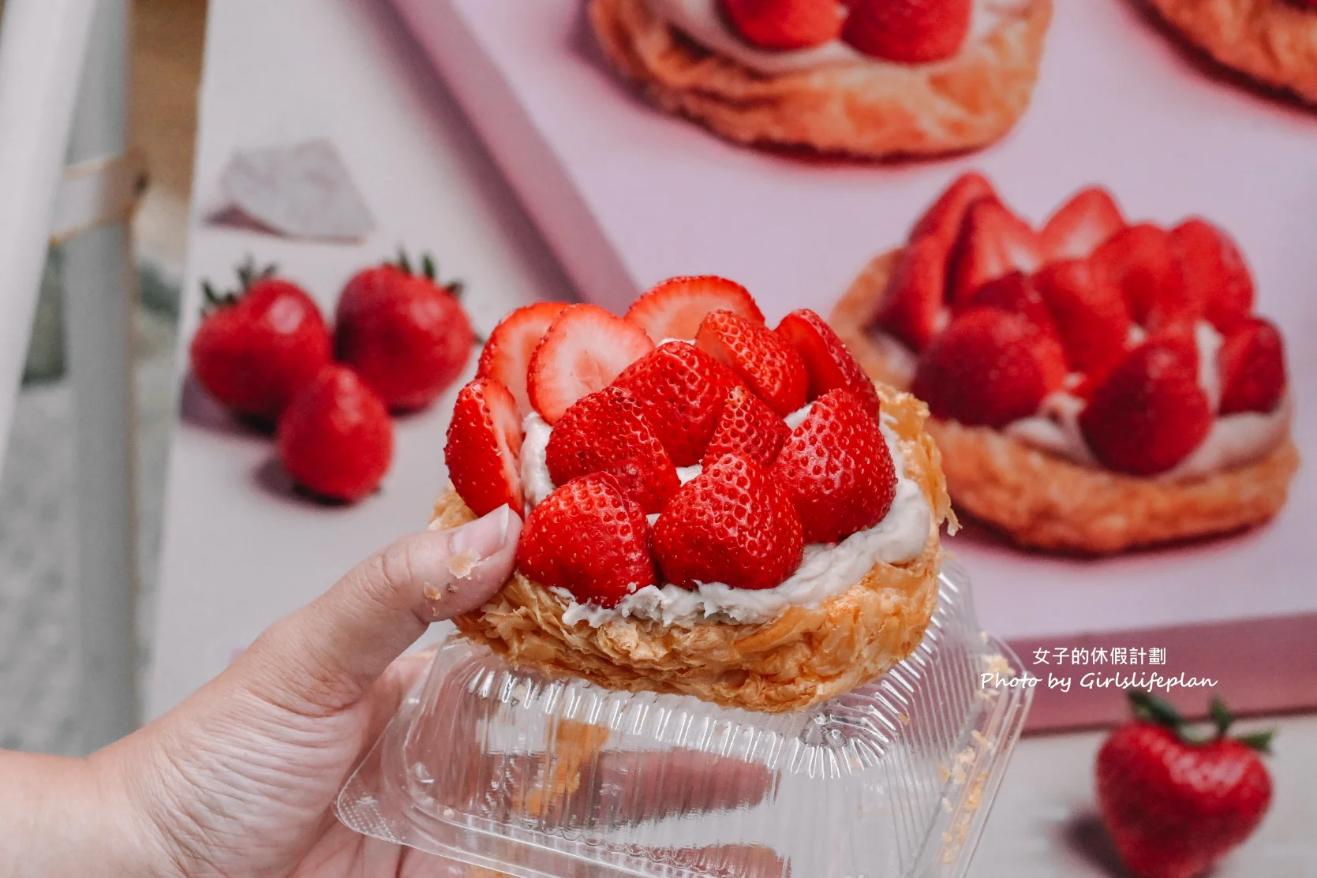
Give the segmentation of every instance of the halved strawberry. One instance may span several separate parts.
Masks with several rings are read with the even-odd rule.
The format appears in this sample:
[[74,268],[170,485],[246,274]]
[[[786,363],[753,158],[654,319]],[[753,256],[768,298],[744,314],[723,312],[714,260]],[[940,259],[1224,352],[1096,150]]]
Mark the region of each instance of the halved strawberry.
[[731,387],[714,432],[706,448],[702,462],[705,467],[710,466],[726,453],[739,452],[761,466],[771,466],[790,431],[785,422],[760,399],[742,385],[737,384]]
[[967,424],[997,427],[1034,413],[1045,396],[1062,384],[1066,374],[1063,352],[1057,340],[1023,315],[987,308],[973,308],[956,318],[920,358],[913,384],[913,393],[927,402],[934,416]]
[[926,236],[930,236],[941,242],[947,250],[954,244],[966,212],[973,202],[984,197],[995,197],[995,192],[990,182],[978,172],[966,172],[956,179],[928,209],[913,226],[909,238],[911,243]]
[[653,343],[639,327],[594,305],[574,304],[565,308],[553,322],[532,354],[528,369],[527,391],[530,404],[548,423],[553,424],[572,403],[589,393],[599,390],[611,383],[626,367],[653,349]]
[[1040,234],[1042,250],[1048,260],[1074,259],[1087,257],[1113,234],[1124,227],[1124,220],[1113,198],[1104,188],[1095,186],[1081,190],[1055,212],[1046,222]]
[[1117,232],[1095,250],[1090,259],[1093,268],[1121,291],[1133,320],[1145,326],[1156,302],[1163,299],[1173,299],[1179,296],[1180,276],[1166,231],[1149,222],[1129,226]]
[[1051,263],[1038,271],[1033,277],[1033,282],[1048,307],[1062,343],[1071,372],[1102,373],[1124,356],[1132,324],[1122,293],[1101,275],[1093,271],[1087,259],[1070,259]]
[[801,357],[778,336],[766,328],[729,311],[714,311],[705,317],[698,330],[696,340],[698,347],[726,365],[779,414],[785,415],[805,404],[808,378]]
[[1201,219],[1192,218],[1173,228],[1169,234],[1170,245],[1190,301],[1201,302],[1204,316],[1220,331],[1227,333],[1246,322],[1253,307],[1254,287],[1250,272],[1234,242],[1219,228]]
[[521,418],[512,394],[494,378],[476,378],[462,388],[457,396],[445,446],[445,460],[455,488],[470,509],[479,516],[507,504],[519,515],[523,513],[523,498],[519,461],[522,438]]
[[519,539],[516,553],[518,570],[544,587],[567,589],[579,602],[611,607],[636,590],[656,583],[657,576],[649,549],[649,524],[640,506],[627,498],[611,475],[599,473],[575,479],[557,488],[529,513]]
[[777,50],[801,49],[828,42],[840,35],[845,9],[838,0],[719,0],[723,13],[731,24],[746,41],[763,48]]
[[1190,339],[1177,335],[1150,339],[1129,353],[1095,389],[1079,420],[1086,442],[1098,460],[1110,469],[1141,476],[1152,475],[1173,468],[1204,440],[1210,428],[1212,418],[1209,403],[1197,380],[1198,355]]
[[803,421],[792,430],[773,465],[772,474],[789,495],[800,517],[807,543],[835,543],[855,532],[874,525],[886,515],[895,496],[896,478],[892,456],[877,424],[857,397],[844,389],[833,389],[814,401]]
[[636,398],[622,388],[610,386],[583,397],[568,408],[551,432],[546,451],[546,464],[554,484],[561,485],[577,477],[597,472],[607,472],[615,477],[624,493],[641,505],[646,513],[659,511],[679,485],[674,465],[645,416]]
[[947,250],[936,236],[927,235],[915,239],[903,249],[890,276],[875,322],[878,327],[899,339],[916,352],[924,349],[941,327],[946,287]]
[[689,466],[700,460],[716,425],[729,388],[739,382],[729,369],[695,346],[686,342],[666,342],[622,371],[612,386],[626,389],[634,396],[647,420],[655,429],[676,466]]
[[804,308],[791,312],[779,322],[775,332],[794,348],[804,362],[808,379],[808,398],[812,400],[835,388],[844,388],[852,392],[874,418],[878,418],[880,402],[874,383],[859,365],[841,340],[823,318],[811,309]]
[[1225,338],[1216,356],[1221,379],[1221,397],[1218,409],[1221,415],[1252,411],[1265,413],[1274,410],[1283,395],[1287,381],[1282,337],[1274,325],[1264,319],[1252,318],[1239,326]]
[[964,303],[982,284],[1015,270],[1031,272],[1041,263],[1040,247],[1036,233],[995,197],[985,197],[973,202],[968,209],[949,262],[948,291],[952,303]]
[[477,377],[494,378],[503,384],[512,394],[522,415],[528,414],[531,408],[527,390],[527,375],[532,354],[551,324],[568,305],[561,302],[538,302],[514,310],[498,324],[490,334],[478,362]]
[[690,589],[700,583],[719,582],[741,589],[764,589],[778,585],[799,567],[804,544],[800,519],[788,498],[767,470],[740,453],[727,453],[679,489],[660,516],[653,530],[653,549],[666,580]]
[[1046,303],[1030,277],[1017,270],[980,286],[967,303],[968,308],[986,307],[1023,315],[1033,322],[1039,329],[1055,334],[1056,328]]
[[731,311],[757,324],[764,324],[763,315],[748,291],[741,285],[717,275],[674,277],[660,283],[636,299],[627,311],[625,318],[645,331],[655,343],[668,339],[693,340],[700,324],[706,315],[715,310]]
[[971,0],[847,0],[851,10],[843,29],[842,38],[861,53],[905,63],[922,63],[950,57],[957,52],[968,34],[972,9]]

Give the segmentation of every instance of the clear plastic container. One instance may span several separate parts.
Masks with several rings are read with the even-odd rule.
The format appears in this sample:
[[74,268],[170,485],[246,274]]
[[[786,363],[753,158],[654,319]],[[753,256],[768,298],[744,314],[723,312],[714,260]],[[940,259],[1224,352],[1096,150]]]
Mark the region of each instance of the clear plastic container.
[[965,576],[952,565],[941,575],[939,607],[917,651],[884,677],[841,698],[803,711],[772,715],[724,708],[689,697],[610,691],[579,680],[548,679],[510,666],[487,650],[454,636],[441,646],[425,683],[409,697],[377,745],[343,788],[336,807],[341,821],[359,832],[450,858],[453,875],[504,873],[518,878],[756,876],[861,878],[964,875],[1031,699],[1031,688],[982,686],[980,674],[1020,672],[1016,656],[977,626]]

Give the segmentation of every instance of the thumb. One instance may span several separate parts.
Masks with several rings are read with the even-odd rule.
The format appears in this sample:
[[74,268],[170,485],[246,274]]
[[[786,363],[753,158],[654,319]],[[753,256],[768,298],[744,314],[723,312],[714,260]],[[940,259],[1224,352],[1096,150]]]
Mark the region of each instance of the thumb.
[[378,676],[434,622],[477,609],[498,591],[511,573],[522,520],[505,505],[476,520],[450,530],[427,531],[404,537],[355,567],[320,598],[268,628],[231,668],[260,697],[299,712],[329,714],[355,703]]

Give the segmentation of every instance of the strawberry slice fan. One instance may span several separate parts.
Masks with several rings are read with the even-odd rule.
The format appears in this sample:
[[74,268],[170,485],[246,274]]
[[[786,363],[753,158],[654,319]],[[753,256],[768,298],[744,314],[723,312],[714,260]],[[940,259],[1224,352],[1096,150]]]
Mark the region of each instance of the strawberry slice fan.
[[954,527],[939,452],[926,428],[929,409],[913,395],[871,379],[831,326],[810,309],[795,310],[771,327],[746,288],[722,277],[673,277],[640,296],[622,317],[590,304],[538,303],[513,312],[491,332],[474,379],[459,391],[444,447],[451,483],[436,502],[432,526],[450,527],[505,508],[522,519],[513,574],[486,606],[456,620],[457,630],[439,649],[423,686],[404,705],[338,798],[339,818],[363,833],[513,876],[963,875],[1031,700],[1018,658],[976,623],[967,578],[941,557],[941,526]]

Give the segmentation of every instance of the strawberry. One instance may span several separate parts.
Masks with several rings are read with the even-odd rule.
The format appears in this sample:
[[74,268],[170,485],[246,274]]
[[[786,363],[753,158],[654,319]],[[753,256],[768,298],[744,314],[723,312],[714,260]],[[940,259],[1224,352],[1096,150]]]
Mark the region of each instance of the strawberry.
[[878,327],[901,340],[914,351],[923,350],[937,333],[944,315],[944,307],[947,253],[946,248],[936,236],[926,235],[917,238],[901,251],[891,275],[875,320]]
[[495,378],[476,378],[463,387],[458,393],[447,434],[445,460],[454,486],[469,508],[480,516],[506,504],[520,515],[523,508],[523,496],[519,465],[519,457],[523,437],[519,412],[510,392]]
[[1071,372],[1103,373],[1124,355],[1132,324],[1124,298],[1118,289],[1093,270],[1087,260],[1071,259],[1050,263],[1034,275],[1033,282],[1046,304],[1059,334]]
[[842,39],[862,53],[902,63],[920,63],[944,59],[956,53],[968,35],[972,8],[971,0],[849,0],[851,10],[842,32]]
[[1119,290],[1125,298],[1132,320],[1147,326],[1151,312],[1159,301],[1179,298],[1180,272],[1172,254],[1169,237],[1165,231],[1149,222],[1129,226],[1117,232],[1095,250],[1090,259],[1093,268]]
[[988,307],[1025,316],[1041,330],[1052,334],[1056,334],[1056,327],[1046,303],[1032,280],[1021,272],[1015,271],[982,285],[972,296],[968,303],[969,308]]
[[1253,318],[1238,327],[1224,339],[1216,357],[1221,378],[1221,397],[1218,409],[1222,415],[1248,411],[1271,412],[1280,401],[1287,383],[1282,336],[1273,324],[1263,319]]
[[589,473],[606,472],[613,475],[622,491],[647,513],[659,511],[679,485],[673,463],[647,420],[637,399],[621,387],[610,386],[581,398],[569,407],[552,429],[546,452],[546,462],[550,476],[557,486]]
[[526,384],[531,355],[552,322],[568,306],[560,302],[538,302],[514,310],[497,325],[491,333],[479,358],[477,376],[496,379],[510,391],[517,403],[518,412],[524,416],[531,410]]
[[835,388],[844,388],[853,393],[876,420],[879,414],[880,402],[875,385],[854,358],[841,340],[822,317],[811,309],[798,309],[784,317],[775,330],[800,356],[804,363],[808,381],[807,397],[812,400]]
[[1154,336],[1132,351],[1092,390],[1091,398],[1078,421],[1094,457],[1110,469],[1142,476],[1152,475],[1172,468],[1200,444],[1210,429],[1212,417],[1208,401],[1197,381],[1198,355],[1191,339],[1180,335]]
[[714,432],[701,461],[706,468],[725,454],[735,452],[742,454],[757,464],[767,467],[772,464],[790,431],[785,422],[761,400],[740,384],[731,387]]
[[676,466],[689,466],[700,460],[717,423],[728,389],[739,381],[728,369],[705,352],[686,342],[666,342],[624,370],[612,384],[630,392],[637,400],[646,419],[658,431],[660,440]]
[[1045,396],[1062,384],[1066,374],[1063,350],[1051,333],[1042,331],[1026,316],[989,307],[970,309],[956,318],[921,356],[913,384],[913,392],[927,402],[934,416],[967,424],[997,427],[1034,413]]
[[942,243],[944,250],[948,250],[955,242],[967,209],[973,202],[985,197],[995,197],[995,193],[989,181],[978,172],[967,172],[958,177],[929,208],[912,228],[909,239],[911,243],[926,236],[931,236]]
[[404,253],[397,262],[363,270],[351,278],[342,290],[336,312],[335,344],[338,360],[352,367],[373,388],[391,410],[415,410],[427,406],[445,390],[463,370],[473,347],[474,337],[470,323],[457,298],[461,284],[437,282],[433,261],[426,255],[421,273],[414,274]]
[[800,49],[828,42],[840,35],[845,9],[838,0],[720,0],[721,11],[738,33],[747,41],[762,48],[778,50]]
[[649,525],[640,506],[626,497],[615,479],[605,472],[579,477],[557,488],[529,513],[519,539],[516,556],[519,571],[545,587],[567,589],[579,602],[611,607],[636,590],[656,583],[657,576],[649,548]]
[[1031,272],[1040,264],[1040,247],[1037,236],[1028,224],[1013,214],[996,197],[985,197],[973,202],[967,211],[949,262],[948,291],[952,303],[964,303],[984,283],[1015,270]]
[[266,423],[275,421],[297,391],[310,382],[331,359],[330,335],[316,304],[304,290],[291,282],[273,276],[273,265],[259,272],[249,263],[239,268],[240,292],[220,294],[208,283],[202,283],[207,306],[190,347],[191,366],[199,382],[213,397],[234,412]]
[[329,499],[349,502],[358,500],[374,491],[389,468],[393,447],[392,424],[382,400],[351,370],[339,365],[328,365],[292,399],[278,421],[277,444],[280,459],[285,469],[299,485],[315,494]]
[[660,516],[653,531],[653,548],[666,580],[690,589],[699,583],[720,582],[741,589],[768,589],[782,582],[799,566],[804,546],[801,523],[789,499],[766,469],[735,451],[724,455],[679,489]]
[[574,304],[564,309],[552,323],[530,357],[527,384],[529,402],[550,425],[556,422],[571,404],[587,394],[601,389],[610,383],[629,365],[652,350],[654,346],[645,332],[635,325],[592,304]]
[[696,338],[697,346],[728,367],[779,414],[785,415],[805,404],[808,379],[804,364],[799,355],[778,336],[766,328],[729,311],[714,311],[705,317],[699,327]]
[[764,324],[763,315],[748,291],[739,284],[716,275],[674,277],[660,283],[636,299],[625,314],[626,319],[642,328],[655,343],[668,339],[693,340],[704,316],[715,310],[731,311],[757,324]]
[[1124,227],[1124,221],[1117,205],[1109,193],[1101,187],[1090,187],[1078,192],[1048,219],[1039,235],[1043,252],[1048,260],[1075,259],[1087,257],[1113,234]]
[[846,389],[835,389],[815,400],[804,420],[791,431],[772,468],[773,478],[785,488],[800,517],[807,543],[833,543],[879,522],[886,514],[895,496],[896,477],[890,451],[875,419],[869,413],[860,399]]
[[1213,700],[1211,714],[1216,733],[1190,734],[1177,712],[1169,705],[1144,692],[1132,690],[1128,693],[1136,719],[1113,730],[1099,750],[1096,762],[1097,793],[1101,816],[1125,865],[1136,878],[1196,878],[1209,870],[1212,864],[1251,835],[1267,811],[1272,795],[1272,780],[1258,753],[1270,753],[1271,732],[1227,738],[1233,718],[1220,700]]
[[1201,219],[1191,218],[1172,229],[1169,235],[1171,249],[1190,300],[1202,303],[1204,316],[1221,332],[1226,333],[1245,323],[1253,307],[1254,287],[1249,270],[1233,241],[1220,229]]

